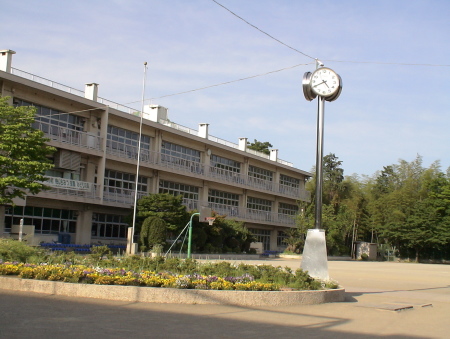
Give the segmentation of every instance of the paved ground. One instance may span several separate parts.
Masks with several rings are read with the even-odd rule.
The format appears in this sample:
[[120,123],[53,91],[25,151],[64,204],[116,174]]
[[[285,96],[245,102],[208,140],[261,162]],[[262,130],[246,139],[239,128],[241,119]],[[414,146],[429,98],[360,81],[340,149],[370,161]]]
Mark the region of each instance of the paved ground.
[[[329,261],[330,277],[340,282],[347,290],[347,302],[317,305],[263,308],[248,308],[228,306],[158,304],[133,303],[62,297],[0,290],[0,338],[122,338],[126,337],[141,338],[312,338],[450,338],[450,266],[400,263]],[[294,260],[274,259],[250,263],[267,263],[295,268],[299,267],[299,262]]]

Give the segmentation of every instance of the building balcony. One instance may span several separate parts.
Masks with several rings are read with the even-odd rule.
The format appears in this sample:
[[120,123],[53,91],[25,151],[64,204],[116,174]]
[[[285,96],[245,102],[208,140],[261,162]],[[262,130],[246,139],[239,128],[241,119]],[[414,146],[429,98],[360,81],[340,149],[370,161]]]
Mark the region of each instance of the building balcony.
[[38,194],[39,197],[43,197],[55,199],[58,199],[58,196],[63,196],[64,200],[68,200],[84,202],[98,203],[100,200],[100,185],[89,182],[74,180],[57,177],[47,177],[47,181],[44,182],[45,185],[49,187],[49,189],[42,191]]
[[246,208],[241,208],[238,206],[233,206],[214,203],[206,202],[195,202],[195,205],[192,200],[183,200],[183,204],[190,209],[192,209],[188,206],[198,206],[194,209],[198,210],[200,206],[207,206],[220,215],[226,215],[228,218],[235,219],[246,222],[262,223],[262,224],[282,226],[288,227],[295,226],[295,215],[289,215],[277,213],[269,211],[265,211]]
[[[111,187],[105,187],[103,194],[103,202],[107,204],[109,203],[117,206],[130,208],[130,206],[134,206],[135,196],[135,190],[131,189],[127,189]],[[139,199],[149,194],[147,193],[138,191],[138,199]],[[120,206],[121,205],[126,205],[124,206]]]
[[[196,177],[214,181],[223,182],[235,186],[239,185],[245,188],[252,188],[259,191],[282,195],[289,197],[306,201],[310,201],[310,192],[299,188],[285,185],[243,174],[226,170],[215,166],[206,166],[203,164],[181,158],[147,150],[141,150],[141,154],[140,161],[143,166],[148,166],[153,168],[158,167],[167,171],[172,171],[189,175]],[[119,148],[113,149],[108,141],[107,146],[107,153],[122,158],[137,160],[137,148],[133,146],[123,145]]]
[[75,146],[90,149],[101,151],[102,138],[93,134],[73,129],[66,128],[48,123],[40,122],[34,122],[33,127],[40,130],[44,132],[45,136],[46,137],[53,141],[64,143]]

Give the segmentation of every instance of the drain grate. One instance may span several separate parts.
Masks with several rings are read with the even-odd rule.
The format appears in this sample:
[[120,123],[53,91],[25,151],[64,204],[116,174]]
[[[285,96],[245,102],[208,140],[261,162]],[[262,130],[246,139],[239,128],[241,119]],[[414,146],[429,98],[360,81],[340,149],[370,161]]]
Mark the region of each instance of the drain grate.
[[400,311],[404,310],[413,309],[414,307],[413,305],[407,304],[398,304],[384,303],[382,304],[368,304],[358,305],[358,307],[371,308],[392,311]]
[[431,307],[434,306],[430,303],[410,303],[400,302],[396,302],[394,303],[370,304],[365,304],[357,305],[358,307],[373,308],[382,310],[395,311],[400,311],[417,308]]

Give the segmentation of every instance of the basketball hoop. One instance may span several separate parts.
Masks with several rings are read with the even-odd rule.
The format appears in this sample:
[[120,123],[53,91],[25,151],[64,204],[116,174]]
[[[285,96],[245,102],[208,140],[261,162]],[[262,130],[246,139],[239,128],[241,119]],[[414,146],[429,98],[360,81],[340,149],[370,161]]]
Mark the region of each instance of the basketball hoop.
[[205,218],[207,222],[208,222],[210,226],[212,226],[215,219],[214,217],[207,217]]

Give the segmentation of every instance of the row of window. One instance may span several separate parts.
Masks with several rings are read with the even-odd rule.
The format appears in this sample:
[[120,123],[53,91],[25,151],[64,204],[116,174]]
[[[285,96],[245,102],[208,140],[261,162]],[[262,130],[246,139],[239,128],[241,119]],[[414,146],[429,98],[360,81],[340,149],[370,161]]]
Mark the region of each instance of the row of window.
[[[139,133],[128,130],[110,125],[108,125],[107,132],[107,145],[109,148],[123,152],[127,152],[131,155],[132,154],[138,154],[137,150],[139,145]],[[150,136],[141,135],[141,150],[150,150]]]
[[[78,116],[35,104],[20,99],[14,98],[14,106],[32,106],[36,107],[37,113],[35,120],[34,127],[39,128],[46,133],[52,134],[56,134],[60,133],[60,128],[66,128],[68,133],[79,131],[83,131],[84,118]],[[138,133],[108,124],[107,137],[107,144],[109,148],[123,152],[137,154],[137,150],[139,137]],[[163,140],[161,151],[162,155],[170,156],[163,161],[175,161],[176,158],[199,164],[200,162],[200,151],[190,148],[169,142]],[[211,166],[219,170],[224,170],[225,172],[220,174],[241,173],[241,162],[215,155],[211,155]],[[251,177],[268,181],[273,181],[273,172],[269,170],[250,165],[248,175]],[[280,184],[290,187],[297,188],[300,186],[300,180],[283,174],[280,174]],[[150,136],[141,135],[141,149],[150,151]]]
[[10,229],[12,225],[20,225],[20,219],[24,219],[24,225],[35,225],[35,234],[57,234],[61,232],[66,232],[75,233],[76,227],[76,220],[75,211],[50,208],[35,207],[29,206],[14,206],[16,207],[7,206],[5,212],[5,228]]
[[[135,174],[126,173],[107,169],[105,171],[104,186],[105,184],[105,191],[109,191],[120,192],[120,190],[134,190],[135,186],[136,176]],[[138,182],[138,191],[144,193],[148,192],[148,178],[139,175]]]
[[70,130],[75,131],[83,131],[83,119],[80,117],[69,113],[65,113],[57,110],[42,106],[31,103],[20,99],[15,98],[13,101],[14,106],[32,106],[36,108],[36,114],[34,126],[36,128],[43,127],[45,133],[48,133],[52,134],[52,130],[49,126],[51,125],[56,127],[57,126]]
[[[76,212],[71,210],[36,207],[28,206],[24,207],[20,206],[8,206],[5,211],[5,223],[6,229],[10,229],[12,225],[19,225],[20,219],[24,219],[24,225],[35,225],[35,234],[57,234],[63,232],[76,233]],[[94,213],[92,219],[91,235],[95,238],[113,238],[122,239],[126,238],[128,224],[125,220],[125,216],[98,213]],[[255,235],[256,241],[264,243],[264,249],[269,249],[270,245],[270,230],[252,229],[248,229]],[[277,241],[278,247],[286,245],[285,240],[287,236],[283,231],[278,231]],[[223,192],[211,190],[215,197],[220,196],[225,197]]]

